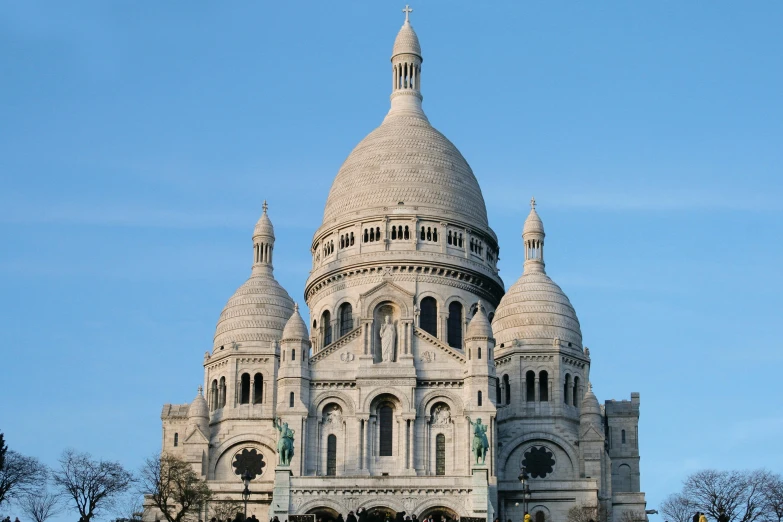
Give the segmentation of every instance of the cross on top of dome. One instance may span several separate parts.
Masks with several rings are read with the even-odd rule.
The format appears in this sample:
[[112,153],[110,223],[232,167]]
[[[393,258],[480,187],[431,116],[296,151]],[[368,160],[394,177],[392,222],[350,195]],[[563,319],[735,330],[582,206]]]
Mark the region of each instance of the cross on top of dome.
[[533,211],[536,207],[536,201],[534,197],[531,197],[530,204],[532,210],[533,208]]
[[406,5],[404,9],[402,10],[405,14],[405,22],[409,22],[409,14],[414,11],[408,6],[410,5]]
[[268,206],[267,202],[265,199],[262,206],[263,210],[263,214],[267,214]]

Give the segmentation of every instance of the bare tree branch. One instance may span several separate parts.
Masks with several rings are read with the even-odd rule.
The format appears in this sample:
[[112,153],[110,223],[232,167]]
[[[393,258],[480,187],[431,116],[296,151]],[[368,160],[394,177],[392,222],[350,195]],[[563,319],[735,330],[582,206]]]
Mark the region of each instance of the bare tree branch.
[[697,505],[684,495],[679,493],[670,495],[663,501],[660,507],[661,512],[674,522],[691,522],[693,514],[697,511]]
[[79,453],[73,450],[66,450],[60,458],[60,468],[53,473],[53,481],[61,490],[64,494],[72,499],[84,522],[89,522],[98,513],[111,508],[116,498],[128,490],[134,481],[133,475],[117,462],[100,460],[94,460],[88,453]]
[[180,522],[188,519],[195,510],[197,514],[199,507],[212,498],[212,493],[208,486],[193,469],[191,465],[177,456],[164,453],[147,459],[140,472],[141,485],[145,493],[166,518],[168,522]]
[[42,463],[35,458],[24,456],[14,451],[9,451],[5,454],[4,463],[0,471],[0,504],[6,501],[10,501],[23,494],[29,491],[33,486],[37,485],[48,476],[48,470]]
[[783,521],[783,478],[779,475],[774,475],[770,474],[767,478],[767,480],[763,487],[763,491],[765,503],[765,511],[767,515],[767,519],[779,522]]
[[24,493],[18,498],[16,502],[23,512],[36,522],[44,522],[51,517],[55,516],[60,513],[65,509],[65,498],[60,494],[51,492],[47,490],[43,490],[35,493]]
[[237,514],[238,513],[243,513],[243,505],[239,501],[233,500],[229,497],[224,497],[220,499],[215,499],[211,502],[210,507],[211,516],[219,521],[234,520]]

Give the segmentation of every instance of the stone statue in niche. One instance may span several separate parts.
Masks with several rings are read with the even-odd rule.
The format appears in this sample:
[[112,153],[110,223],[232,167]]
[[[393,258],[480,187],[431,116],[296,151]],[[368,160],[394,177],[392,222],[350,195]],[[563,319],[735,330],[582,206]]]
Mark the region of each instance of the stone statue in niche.
[[438,405],[435,409],[432,416],[432,424],[435,426],[446,426],[450,423],[451,419],[450,412],[448,406],[442,405]]
[[391,321],[391,317],[387,315],[380,329],[381,347],[381,356],[382,362],[393,362],[394,358],[394,351],[396,339],[396,327]]
[[340,408],[336,406],[332,406],[327,409],[324,416],[324,422],[328,424],[333,424],[337,425],[341,424],[341,412]]

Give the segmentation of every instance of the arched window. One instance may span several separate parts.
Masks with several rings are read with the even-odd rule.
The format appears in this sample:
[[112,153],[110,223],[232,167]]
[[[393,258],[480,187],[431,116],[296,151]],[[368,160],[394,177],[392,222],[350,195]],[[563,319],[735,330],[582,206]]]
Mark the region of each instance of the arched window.
[[176,448],[178,445],[179,440],[178,433],[174,433],[174,442],[173,444]]
[[290,392],[289,399],[289,408],[294,408],[295,396],[294,392]]
[[498,379],[496,379],[496,404],[498,405],[502,404],[501,391],[501,381],[498,377]]
[[432,297],[426,297],[421,300],[420,311],[420,327],[425,331],[436,337],[437,335],[437,301]]
[[506,404],[510,404],[511,392],[509,376],[507,374],[503,376],[503,381],[505,397],[505,402]]
[[446,443],[444,434],[441,433],[436,436],[436,475],[445,475],[445,467]]
[[490,312],[488,315],[488,320],[491,324],[493,320],[495,315],[494,312]]
[[376,227],[376,240],[380,241],[381,238],[380,229],[379,227]]
[[366,244],[369,240],[368,231],[367,229],[364,229],[363,240]]
[[621,442],[622,444],[626,444],[626,430],[622,429],[624,430],[621,430]]
[[210,389],[210,405],[212,411],[216,410],[219,406],[218,383],[217,379],[213,379]]
[[353,322],[352,305],[349,303],[343,303],[339,309],[339,323],[340,337],[344,336],[353,329]]
[[535,522],[546,522],[546,517],[544,512],[540,510],[535,512]]
[[250,401],[250,376],[247,372],[241,375],[240,396],[240,404],[248,404]]
[[330,312],[327,310],[322,313],[321,319],[321,324],[323,339],[323,347],[325,347],[332,343],[332,332],[331,317]]
[[379,456],[393,456],[393,410],[392,406],[388,404],[384,404],[379,409]]
[[631,469],[629,465],[625,464],[621,464],[618,468],[618,474],[617,479],[616,486],[614,490],[620,492],[632,492],[631,481]]
[[570,374],[566,374],[565,376],[563,388],[563,398],[564,404],[568,405],[570,401],[569,394],[569,386],[571,381],[571,377]]
[[226,382],[225,377],[221,377],[219,385],[219,408],[225,407],[226,401]]
[[535,372],[531,370],[526,373],[526,402],[535,402]]
[[577,409],[580,405],[580,403],[578,399],[579,395],[579,388],[580,380],[578,376],[575,376],[573,380],[574,381],[573,390],[573,394],[572,403]]
[[355,237],[353,232],[351,232],[350,235],[350,246],[353,246],[355,243]]
[[481,347],[478,347],[477,350],[477,356],[479,360],[482,358],[482,351]]
[[260,373],[255,373],[253,380],[253,404],[259,404],[263,402],[263,375]]
[[448,342],[449,346],[456,348],[461,349],[463,344],[462,326],[463,320],[463,307],[461,303],[457,301],[454,301],[449,304],[449,314],[447,322],[447,328]]
[[406,240],[410,239],[409,228],[408,226],[405,226],[404,231],[404,239]]
[[296,361],[296,350],[294,349],[292,349],[291,354],[291,361]]
[[437,227],[434,227],[433,230],[433,239],[431,239],[435,242],[438,242],[438,234]]
[[539,374],[539,387],[540,401],[544,402],[549,400],[548,395],[548,373],[545,371],[541,371]]
[[420,238],[422,241],[426,239],[426,230],[424,226],[422,226],[421,229],[420,234]]
[[483,401],[482,392],[483,391],[478,391],[477,396],[477,406],[482,406]]
[[336,435],[330,434],[327,438],[327,467],[326,476],[335,476],[336,474],[337,439]]

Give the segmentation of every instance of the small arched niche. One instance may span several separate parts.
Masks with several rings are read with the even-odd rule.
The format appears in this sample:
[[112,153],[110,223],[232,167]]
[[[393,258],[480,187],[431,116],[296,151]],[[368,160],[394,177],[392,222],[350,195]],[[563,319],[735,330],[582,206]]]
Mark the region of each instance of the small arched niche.
[[373,311],[373,359],[374,363],[379,363],[384,361],[383,354],[383,345],[381,337],[381,330],[388,317],[389,323],[393,326],[394,336],[393,348],[391,351],[391,361],[396,361],[400,353],[400,309],[397,305],[390,301],[386,301],[378,304]]

